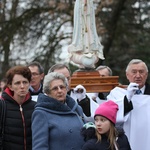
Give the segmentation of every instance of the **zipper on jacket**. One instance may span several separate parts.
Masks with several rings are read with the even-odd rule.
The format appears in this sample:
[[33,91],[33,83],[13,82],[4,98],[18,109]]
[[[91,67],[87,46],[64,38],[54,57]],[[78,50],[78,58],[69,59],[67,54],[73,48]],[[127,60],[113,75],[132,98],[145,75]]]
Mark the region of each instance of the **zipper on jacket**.
[[20,106],[20,110],[23,123],[24,133],[24,150],[26,150],[26,132],[25,125],[25,121],[23,113],[23,109],[21,105],[18,106]]

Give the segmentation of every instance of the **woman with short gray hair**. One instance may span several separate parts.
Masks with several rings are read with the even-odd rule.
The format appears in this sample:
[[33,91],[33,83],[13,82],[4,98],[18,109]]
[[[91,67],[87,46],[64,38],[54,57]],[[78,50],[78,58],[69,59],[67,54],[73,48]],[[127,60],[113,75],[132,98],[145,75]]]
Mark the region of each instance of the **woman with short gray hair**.
[[39,94],[37,104],[33,113],[32,120],[32,133],[33,143],[32,150],[61,150],[59,149],[67,150],[74,149],[79,150],[81,149],[84,142],[82,137],[80,134],[80,130],[85,122],[81,119],[83,118],[83,113],[82,109],[71,97],[67,95],[68,82],[64,75],[60,73],[54,72],[47,74],[44,79],[43,85],[43,89],[44,95],[43,93]]
[[50,91],[49,86],[52,81],[56,79],[61,79],[63,82],[66,88],[68,89],[68,81],[63,74],[58,73],[54,72],[50,74],[47,74],[44,79],[43,86],[43,92],[47,94],[50,94]]

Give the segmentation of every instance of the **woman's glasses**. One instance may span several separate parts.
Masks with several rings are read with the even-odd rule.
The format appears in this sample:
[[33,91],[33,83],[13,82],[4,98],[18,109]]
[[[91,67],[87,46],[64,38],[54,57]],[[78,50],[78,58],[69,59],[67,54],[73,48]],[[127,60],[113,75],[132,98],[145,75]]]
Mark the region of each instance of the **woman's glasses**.
[[55,86],[51,89],[49,90],[51,91],[55,91],[62,90],[66,89],[66,86],[62,85],[58,85],[60,86]]

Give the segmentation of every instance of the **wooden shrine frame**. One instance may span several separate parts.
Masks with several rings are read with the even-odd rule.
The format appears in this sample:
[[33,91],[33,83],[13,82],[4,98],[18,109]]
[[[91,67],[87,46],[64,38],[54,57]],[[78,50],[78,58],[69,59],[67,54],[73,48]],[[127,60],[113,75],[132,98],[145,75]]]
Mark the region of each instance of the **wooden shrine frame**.
[[74,72],[71,78],[71,88],[75,88],[76,86],[80,84],[84,86],[86,88],[86,92],[88,93],[91,92],[89,93],[98,92],[108,92],[114,88],[114,87],[119,86],[119,76],[109,76],[105,77],[101,76],[100,75],[98,71],[78,71]]

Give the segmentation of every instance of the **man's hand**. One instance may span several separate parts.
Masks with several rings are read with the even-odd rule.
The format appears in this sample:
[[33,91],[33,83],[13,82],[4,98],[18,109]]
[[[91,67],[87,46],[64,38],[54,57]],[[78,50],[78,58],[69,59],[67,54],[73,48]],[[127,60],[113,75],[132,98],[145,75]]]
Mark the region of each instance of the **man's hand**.
[[86,89],[81,85],[77,85],[73,90],[76,95],[77,99],[80,101],[85,98],[86,98]]
[[132,83],[132,82],[128,85],[127,90],[127,95],[126,95],[128,100],[132,100],[131,99],[135,93],[139,88],[139,84],[135,83]]

